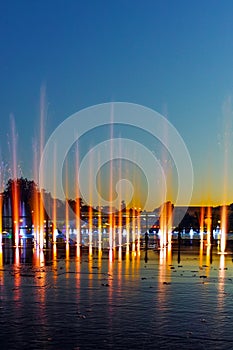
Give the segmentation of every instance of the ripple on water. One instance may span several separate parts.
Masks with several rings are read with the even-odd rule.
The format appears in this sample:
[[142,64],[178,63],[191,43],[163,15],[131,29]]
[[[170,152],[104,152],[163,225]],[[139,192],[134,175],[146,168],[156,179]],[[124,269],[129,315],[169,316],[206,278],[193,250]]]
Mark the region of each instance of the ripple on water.
[[150,252],[147,265],[142,258],[123,262],[114,261],[110,266],[107,258],[99,262],[98,269],[93,269],[94,264],[84,260],[78,265],[74,258],[68,262],[61,260],[57,269],[51,264],[42,268],[26,266],[19,269],[9,267],[1,270],[0,282],[0,341],[1,349],[163,349],[233,349],[233,337],[231,333],[233,304],[232,261],[226,259],[227,270],[219,270],[219,257],[215,255],[211,266],[201,266],[196,256],[192,255],[185,257],[179,266],[174,257],[171,265],[166,259],[161,261],[157,254]]

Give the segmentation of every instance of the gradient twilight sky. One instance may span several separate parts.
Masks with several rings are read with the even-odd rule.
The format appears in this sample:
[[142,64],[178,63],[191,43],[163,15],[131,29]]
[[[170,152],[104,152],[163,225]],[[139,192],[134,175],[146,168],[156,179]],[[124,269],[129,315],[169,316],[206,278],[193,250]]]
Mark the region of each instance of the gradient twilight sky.
[[[17,154],[24,176],[32,178],[32,149],[33,139],[39,137],[40,93],[41,86],[46,86],[47,113],[45,137],[48,138],[51,133],[64,119],[83,108],[104,102],[119,101],[137,103],[153,109],[167,117],[183,138],[190,153],[194,170],[194,187],[192,204],[210,203],[215,204],[222,203],[223,197],[224,177],[233,172],[232,152],[231,99],[233,95],[233,2],[229,0],[220,1],[212,0],[199,1],[170,0],[127,1],[123,0],[113,1],[94,0],[90,1],[58,1],[2,0],[0,6],[0,144],[3,160],[10,163],[8,147],[11,131],[10,114],[14,115],[18,138]],[[233,202],[233,186],[228,175],[227,201]],[[227,168],[224,172],[224,155],[229,154]],[[224,152],[228,143],[228,153]]]

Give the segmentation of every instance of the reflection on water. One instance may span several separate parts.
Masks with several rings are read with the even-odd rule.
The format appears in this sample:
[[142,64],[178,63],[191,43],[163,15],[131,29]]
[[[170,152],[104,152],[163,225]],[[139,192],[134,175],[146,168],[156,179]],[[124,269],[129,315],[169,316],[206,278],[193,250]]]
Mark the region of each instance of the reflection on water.
[[1,349],[151,349],[233,349],[232,323],[233,299],[233,263],[231,254],[218,254],[217,250],[202,242],[200,249],[194,246],[168,247],[160,250],[136,251],[105,251],[81,252],[81,256],[77,257],[76,251],[69,247],[60,248],[56,246],[49,250],[4,247],[0,252],[0,341]]

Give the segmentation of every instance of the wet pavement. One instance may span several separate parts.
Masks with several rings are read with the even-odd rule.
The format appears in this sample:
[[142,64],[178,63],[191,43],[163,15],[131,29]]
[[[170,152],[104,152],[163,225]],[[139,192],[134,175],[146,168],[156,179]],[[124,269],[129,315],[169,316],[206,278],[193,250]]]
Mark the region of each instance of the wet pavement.
[[119,259],[117,252],[111,260],[106,252],[100,255],[96,251],[91,259],[85,252],[80,260],[64,251],[48,252],[24,252],[8,251],[3,254],[0,269],[0,349],[7,349],[168,349],[233,349],[233,336],[232,332],[233,318],[233,269],[232,254],[222,255],[205,247],[201,250],[196,247],[182,247],[181,252],[165,250],[125,254]]

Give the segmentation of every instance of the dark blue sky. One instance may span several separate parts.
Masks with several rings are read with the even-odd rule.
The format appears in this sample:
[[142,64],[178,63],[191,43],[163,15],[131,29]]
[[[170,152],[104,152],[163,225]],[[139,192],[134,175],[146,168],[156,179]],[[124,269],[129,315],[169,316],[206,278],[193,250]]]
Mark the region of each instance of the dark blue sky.
[[[203,200],[197,196],[207,186],[209,190],[222,187],[216,185],[222,183],[223,145],[224,126],[222,106],[233,91],[233,2],[226,0],[222,2],[213,0],[199,1],[166,0],[156,1],[68,1],[17,1],[1,0],[0,5],[0,112],[1,118],[0,133],[3,158],[8,162],[7,146],[7,136],[10,132],[10,122],[9,115],[13,112],[19,137],[18,142],[18,156],[24,175],[30,177],[32,164],[32,139],[39,136],[38,130],[40,109],[40,87],[46,84],[46,96],[48,107],[46,126],[46,137],[67,117],[85,107],[104,102],[115,101],[132,102],[150,107],[167,116],[183,137],[190,152],[194,166],[195,182],[193,203]],[[216,202],[221,200],[219,191],[213,191],[212,201]]]

